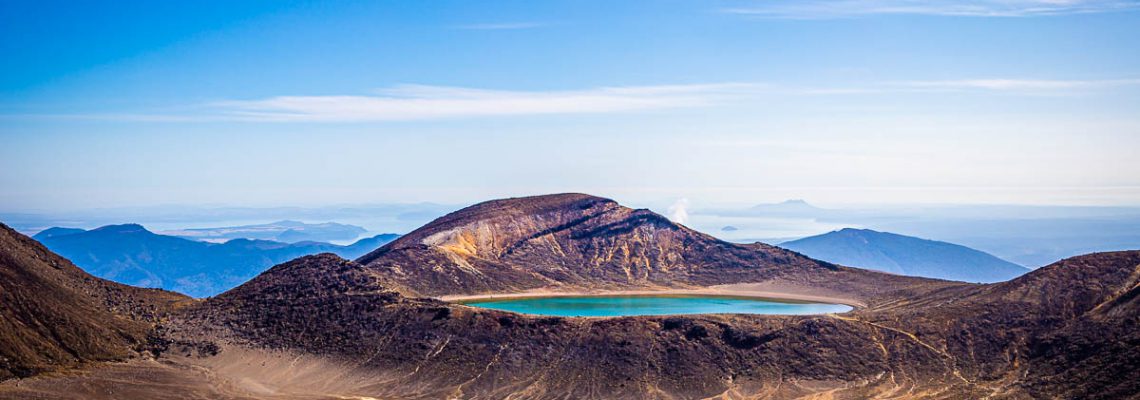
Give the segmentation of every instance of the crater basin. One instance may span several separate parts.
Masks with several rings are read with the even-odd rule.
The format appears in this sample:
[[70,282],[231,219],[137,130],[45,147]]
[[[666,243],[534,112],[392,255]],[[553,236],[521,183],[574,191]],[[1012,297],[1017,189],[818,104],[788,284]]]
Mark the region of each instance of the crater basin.
[[698,295],[601,295],[597,296],[561,296],[496,298],[491,297],[460,301],[459,303],[470,306],[544,316],[577,317],[606,317],[660,315],[719,314],[807,315],[814,314],[841,313],[852,310],[851,306],[846,305],[763,298]]

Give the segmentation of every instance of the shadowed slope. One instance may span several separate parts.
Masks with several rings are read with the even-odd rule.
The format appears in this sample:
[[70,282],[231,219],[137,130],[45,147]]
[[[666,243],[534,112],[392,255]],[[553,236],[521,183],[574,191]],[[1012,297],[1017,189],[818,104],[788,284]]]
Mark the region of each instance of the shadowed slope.
[[1140,278],[1140,250],[1083,255],[1060,261],[1007,282],[988,285],[953,287],[855,312],[858,319],[890,328],[909,330],[916,337],[946,351],[948,361],[959,373],[991,388],[996,395],[1011,392],[1074,398],[1119,398],[1140,395],[1140,351],[1132,344],[1140,344],[1140,335],[1136,334],[1140,313],[1134,302]]
[[[1055,396],[1067,398],[1140,398],[1140,280],[1140,251],[1094,253],[1066,259],[1023,277],[997,286],[985,296],[991,302],[1010,301],[1029,311],[1023,315],[1024,320],[1038,319],[1041,330],[1027,345],[1027,356],[1031,361],[1033,374],[1019,385],[1037,396]],[[1065,319],[1059,327],[1052,324],[1055,318]]]
[[46,249],[35,241],[0,223],[0,339],[0,379],[27,376],[40,372],[73,366],[84,362],[125,359],[145,347],[148,333],[158,316],[168,311],[173,304],[187,298],[173,293],[125,286],[93,277]]

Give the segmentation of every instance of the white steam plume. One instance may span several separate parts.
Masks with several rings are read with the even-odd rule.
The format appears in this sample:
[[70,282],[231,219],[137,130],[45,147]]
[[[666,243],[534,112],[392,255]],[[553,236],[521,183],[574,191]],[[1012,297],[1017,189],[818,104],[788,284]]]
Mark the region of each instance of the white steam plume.
[[668,209],[668,217],[673,223],[683,224],[687,222],[689,216],[687,209],[689,205],[689,200],[686,198],[680,198],[671,205]]

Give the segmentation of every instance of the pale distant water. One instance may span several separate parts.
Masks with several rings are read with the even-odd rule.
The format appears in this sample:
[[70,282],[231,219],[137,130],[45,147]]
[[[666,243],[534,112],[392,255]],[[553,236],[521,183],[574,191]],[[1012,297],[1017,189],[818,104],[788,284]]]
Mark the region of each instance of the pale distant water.
[[799,315],[849,312],[853,307],[837,304],[807,303],[792,303],[746,298],[710,296],[687,296],[588,296],[544,297],[491,300],[482,299],[463,303],[472,306],[535,315],[573,317],[594,317],[695,314],[744,314]]

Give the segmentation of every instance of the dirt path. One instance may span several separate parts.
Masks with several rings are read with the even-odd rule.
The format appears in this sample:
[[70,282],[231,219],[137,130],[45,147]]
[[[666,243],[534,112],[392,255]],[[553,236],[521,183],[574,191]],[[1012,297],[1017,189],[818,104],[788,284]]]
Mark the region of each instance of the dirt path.
[[904,330],[857,318],[833,314],[828,316],[838,319],[846,321],[863,323],[877,328],[891,331],[906,336],[914,342],[924,347],[946,359],[948,363],[948,367],[953,375],[958,379],[965,383],[971,383],[960,372],[956,365],[956,360],[954,356],[943,350],[935,347],[920,339],[912,333]]

